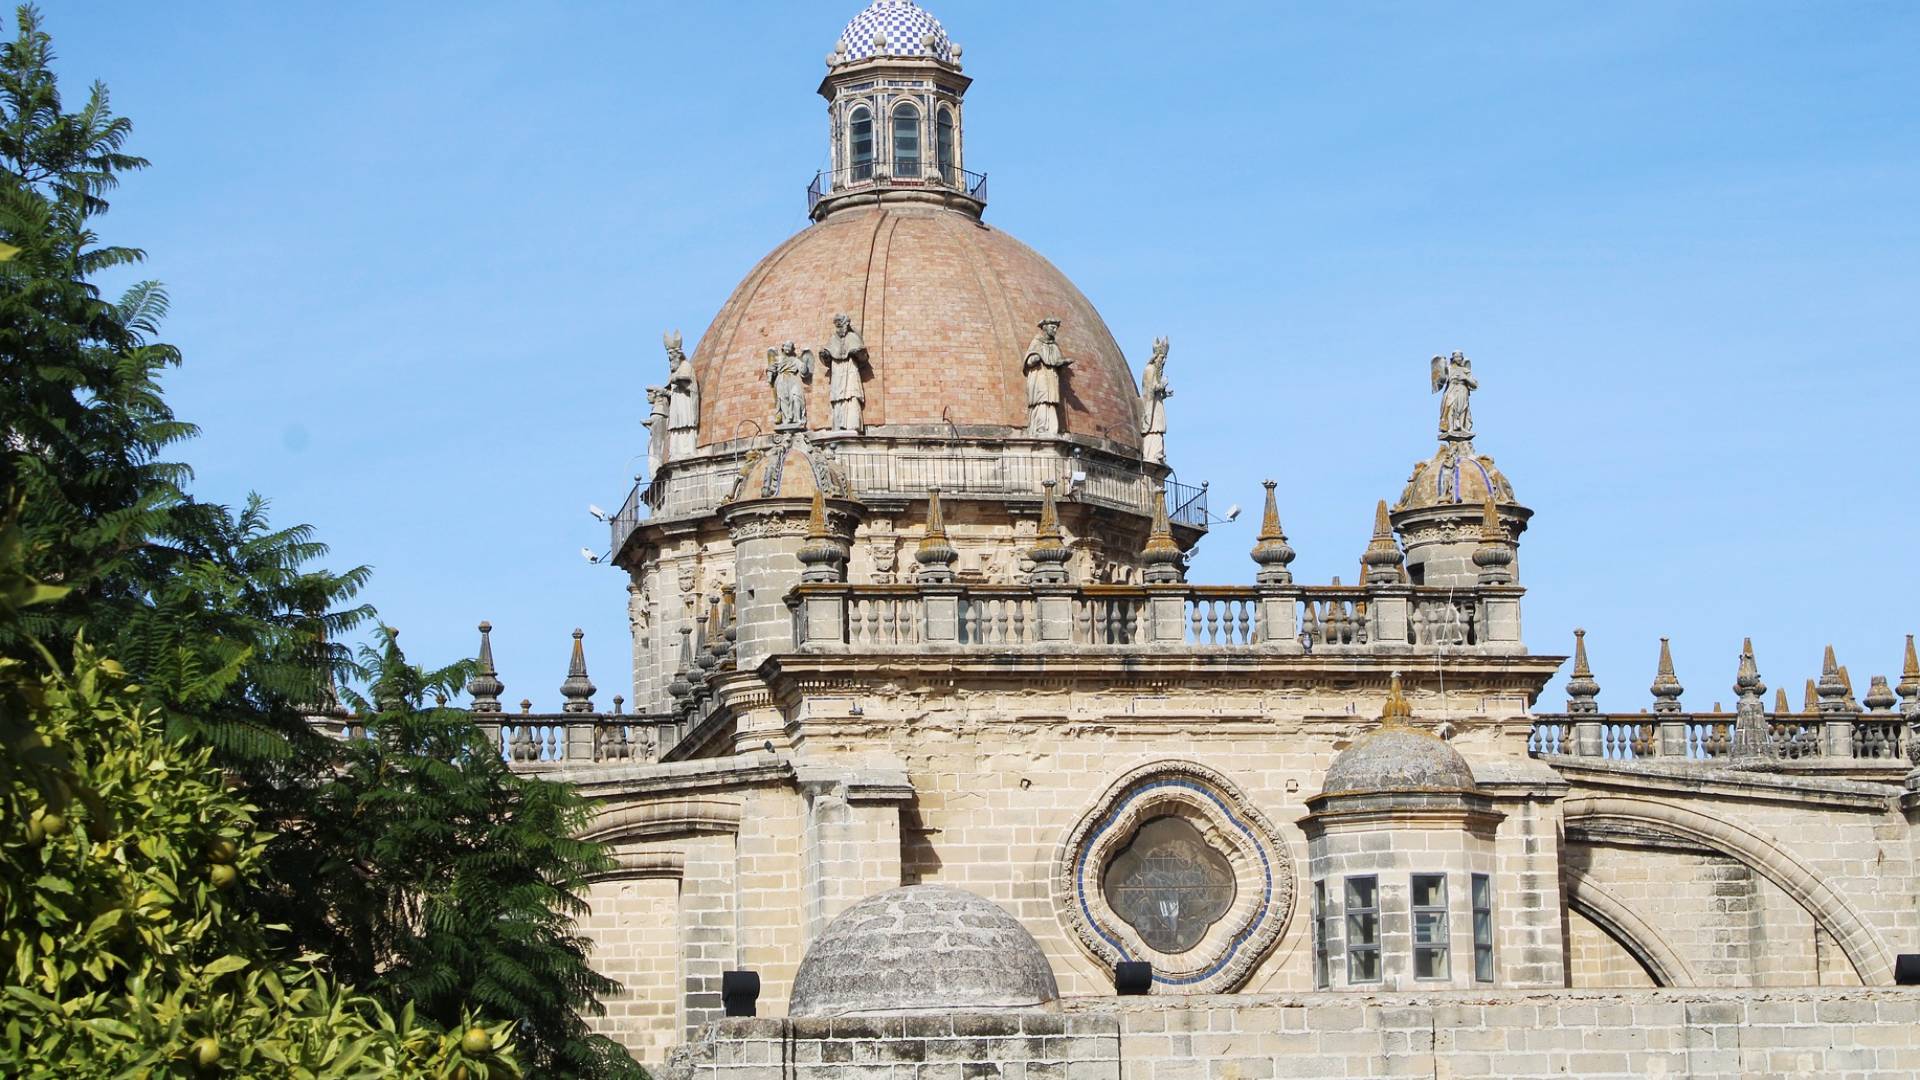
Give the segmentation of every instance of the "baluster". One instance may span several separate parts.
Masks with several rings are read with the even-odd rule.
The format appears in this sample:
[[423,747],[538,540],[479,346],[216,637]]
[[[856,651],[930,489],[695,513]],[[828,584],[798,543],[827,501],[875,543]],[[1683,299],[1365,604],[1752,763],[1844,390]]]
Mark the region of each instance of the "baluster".
[[1202,634],[1203,618],[1198,601],[1188,600],[1189,642],[1196,644],[1202,643]]
[[1092,610],[1095,601],[1075,599],[1073,610],[1073,641],[1081,643],[1099,643],[1093,635],[1092,628],[1094,621]]
[[1204,601],[1205,605],[1208,640],[1209,645],[1220,643],[1219,638],[1221,628],[1220,603],[1216,598]]
[[1017,599],[1011,602],[1013,607],[1012,616],[1012,635],[1015,642],[1026,643],[1026,629],[1027,621],[1024,601]]

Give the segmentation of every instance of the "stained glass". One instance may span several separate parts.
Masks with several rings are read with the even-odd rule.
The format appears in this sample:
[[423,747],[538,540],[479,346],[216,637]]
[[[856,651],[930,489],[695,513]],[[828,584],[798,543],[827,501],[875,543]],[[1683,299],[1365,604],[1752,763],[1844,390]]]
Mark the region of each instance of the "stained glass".
[[1209,928],[1231,908],[1236,889],[1232,866],[1189,822],[1175,815],[1150,819],[1138,829],[1126,848],[1108,864],[1101,888],[1108,905],[1155,950],[1173,955],[1197,946]]

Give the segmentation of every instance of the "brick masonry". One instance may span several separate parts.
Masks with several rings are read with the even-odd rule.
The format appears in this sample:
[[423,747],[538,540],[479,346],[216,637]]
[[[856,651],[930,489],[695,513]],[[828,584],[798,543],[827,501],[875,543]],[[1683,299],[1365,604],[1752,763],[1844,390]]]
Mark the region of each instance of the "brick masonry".
[[[864,419],[869,427],[925,424],[996,425],[1025,430],[1027,419],[1022,358],[1042,316],[1059,316],[1062,352],[1074,362],[1063,388],[1066,431],[1139,445],[1138,388],[1124,353],[1089,300],[1045,258],[1007,233],[958,210],[891,205],[839,211],[788,239],[751,270],[722,307],[692,355],[703,395],[699,445],[706,446],[769,431],[772,399],[764,374],[766,348],[788,340],[815,351],[830,336],[836,312],[851,314],[872,356]],[[816,368],[807,403],[811,428],[826,429],[830,412],[825,374]]]

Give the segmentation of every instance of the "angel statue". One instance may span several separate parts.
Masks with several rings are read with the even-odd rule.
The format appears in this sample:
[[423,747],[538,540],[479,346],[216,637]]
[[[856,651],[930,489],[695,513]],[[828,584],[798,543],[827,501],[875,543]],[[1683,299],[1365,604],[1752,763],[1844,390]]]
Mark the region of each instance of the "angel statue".
[[1470,395],[1478,385],[1472,374],[1470,361],[1463,353],[1455,351],[1450,357],[1434,356],[1431,361],[1432,391],[1442,394],[1439,428],[1442,439],[1453,441],[1470,441],[1474,436],[1470,410]]
[[807,385],[812,377],[814,353],[810,350],[798,351],[794,342],[789,341],[767,350],[767,379],[774,391],[776,407],[774,419],[776,430],[806,427]]
[[1166,378],[1165,369],[1169,348],[1169,339],[1162,337],[1155,340],[1151,356],[1142,375],[1142,455],[1148,462],[1165,463],[1166,399],[1172,396],[1173,392]]
[[667,425],[669,434],[666,458],[675,459],[694,453],[700,417],[700,393],[693,366],[682,346],[682,335],[676,330],[662,335],[669,362],[669,374],[667,383],[668,405]]

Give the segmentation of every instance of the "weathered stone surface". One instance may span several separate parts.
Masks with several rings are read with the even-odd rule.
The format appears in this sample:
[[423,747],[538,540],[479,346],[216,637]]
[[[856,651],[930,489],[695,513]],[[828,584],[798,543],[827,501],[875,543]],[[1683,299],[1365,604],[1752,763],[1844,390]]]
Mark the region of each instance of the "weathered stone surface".
[[795,977],[790,1011],[796,1018],[927,1011],[1039,1008],[1058,999],[1053,971],[1038,945],[1019,921],[992,902],[961,889],[922,884],[881,893],[852,906],[832,921],[806,954]]
[[1322,789],[1324,794],[1419,790],[1448,791],[1472,790],[1475,786],[1472,770],[1457,751],[1443,740],[1417,730],[1390,727],[1371,732],[1334,758],[1326,773]]

